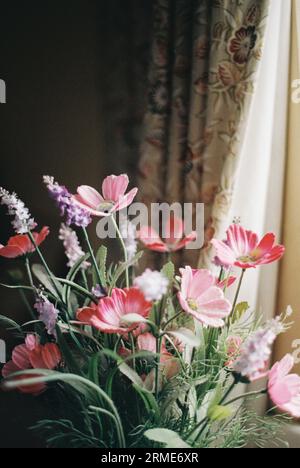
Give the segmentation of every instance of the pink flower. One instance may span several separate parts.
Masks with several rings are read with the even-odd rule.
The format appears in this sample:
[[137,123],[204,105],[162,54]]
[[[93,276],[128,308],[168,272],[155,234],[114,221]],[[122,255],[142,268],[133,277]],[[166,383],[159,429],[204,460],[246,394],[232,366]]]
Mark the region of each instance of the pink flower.
[[271,399],[278,408],[282,411],[288,413],[294,417],[299,418],[300,416],[300,377],[295,374],[289,374],[295,365],[294,358],[288,353],[281,361],[276,363],[272,368],[269,373],[268,391]]
[[224,267],[235,266],[245,269],[254,268],[259,265],[268,264],[278,260],[283,256],[285,249],[283,245],[275,245],[275,236],[272,232],[267,234],[259,241],[257,234],[246,230],[241,226],[237,224],[232,224],[227,231],[227,241],[221,241],[214,239],[211,241],[216,250],[218,259]]
[[[23,235],[17,235],[10,238],[6,246],[0,245],[0,256],[7,258],[14,258],[22,256],[34,252],[35,248],[27,234]],[[36,243],[38,246],[45,240],[49,233],[49,227],[44,227],[40,233],[32,233]]]
[[225,280],[219,281],[218,277],[217,279],[216,277],[216,286],[217,286],[222,289],[227,288],[228,288],[234,284],[236,280],[236,277],[232,276],[228,276],[230,277],[223,279]]
[[231,367],[240,354],[241,348],[243,341],[241,337],[237,336],[229,336],[226,341],[226,351],[228,359],[228,360],[225,364],[226,367]]
[[192,315],[204,325],[214,327],[222,327],[224,324],[223,318],[227,317],[230,313],[232,307],[229,301],[225,299],[223,291],[219,287],[215,285],[216,280],[212,273],[207,270],[193,270],[188,266],[183,269],[179,269],[182,276],[181,286],[181,290],[178,294],[178,298],[183,310]]
[[134,330],[138,326],[139,322],[130,325],[121,319],[126,315],[133,314],[140,316],[142,321],[143,319],[148,317],[152,304],[152,303],[146,300],[142,292],[136,288],[122,289],[115,288],[112,292],[111,297],[107,297],[100,299],[98,305],[95,305],[81,309],[77,313],[77,318],[79,321],[92,326],[105,333],[115,333],[124,335]]
[[112,175],[105,178],[102,185],[102,195],[92,187],[84,185],[77,188],[77,194],[73,197],[77,204],[86,210],[91,214],[95,216],[109,216],[113,213],[121,210],[127,207],[131,204],[137,193],[138,189],[136,187],[126,194],[125,194],[129,183],[129,179],[126,173],[118,176]]
[[175,216],[170,216],[168,225],[165,228],[165,232],[167,237],[165,243],[161,238],[157,232],[150,226],[143,226],[138,234],[140,241],[150,250],[163,253],[164,252],[174,252],[182,249],[191,242],[195,241],[197,234],[194,230],[188,236],[184,237],[184,233],[185,229],[183,221]]
[[[13,351],[12,356],[12,360],[5,364],[2,370],[2,374],[4,378],[8,378],[13,374],[24,370],[35,369],[47,369],[52,370],[56,368],[63,358],[57,345],[53,343],[48,343],[44,345],[40,345],[38,338],[34,335],[28,335],[26,338],[25,343],[16,347]],[[22,393],[38,394],[47,388],[44,383],[27,386],[22,386],[18,387]],[[21,381],[25,376],[20,375],[12,379]],[[36,374],[30,374],[29,378],[37,377],[40,375]]]

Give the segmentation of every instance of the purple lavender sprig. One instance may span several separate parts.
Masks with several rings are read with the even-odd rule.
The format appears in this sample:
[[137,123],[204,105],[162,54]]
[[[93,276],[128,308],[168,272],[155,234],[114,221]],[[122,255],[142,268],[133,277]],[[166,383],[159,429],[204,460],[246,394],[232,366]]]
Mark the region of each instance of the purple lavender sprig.
[[74,225],[85,228],[92,222],[91,214],[76,204],[71,195],[65,186],[62,186],[55,182],[53,177],[48,176],[44,176],[43,179],[47,187],[49,193],[52,199],[54,199],[60,211],[61,216],[66,216],[66,222],[67,226]]
[[55,329],[59,313],[53,304],[41,293],[39,293],[39,296],[34,306],[39,314],[39,318],[44,324],[47,331],[49,335],[52,335],[56,337],[56,331]]

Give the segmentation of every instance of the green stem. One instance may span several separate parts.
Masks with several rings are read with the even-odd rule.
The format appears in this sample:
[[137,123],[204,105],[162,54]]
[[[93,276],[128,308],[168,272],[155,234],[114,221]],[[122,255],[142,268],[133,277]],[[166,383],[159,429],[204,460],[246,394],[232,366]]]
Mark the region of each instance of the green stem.
[[93,265],[95,269],[99,286],[102,287],[101,276],[98,264],[97,263],[96,257],[95,257],[93,249],[91,245],[87,231],[85,227],[82,227],[82,228],[87,246],[92,259]]
[[221,282],[223,278],[223,275],[224,269],[225,268],[221,267],[218,280],[220,281],[218,282]]
[[128,289],[130,284],[129,279],[129,275],[128,260],[128,256],[127,249],[120,231],[115,218],[112,214],[112,216],[111,218],[114,226],[122,248],[124,256],[124,261],[126,265],[126,271],[125,269],[126,279],[126,286]]
[[[134,337],[131,331],[129,334],[130,340],[132,351],[133,357],[135,354],[136,350],[135,349]],[[134,356],[133,358],[133,369],[136,370],[136,361]]]
[[53,276],[49,268],[47,263],[42,254],[41,251],[36,243],[34,238],[31,232],[29,230],[28,233],[27,233],[31,241],[35,248],[36,252],[37,252],[44,267],[55,290],[61,301],[62,299],[61,294],[53,278]]
[[164,331],[167,327],[172,321],[177,319],[183,312],[181,311],[179,312],[167,321],[164,326]]
[[241,399],[243,399],[251,397],[263,395],[267,393],[268,391],[268,389],[264,389],[264,390],[255,391],[242,394],[232,399],[225,403],[224,402],[224,406],[227,406]]
[[234,381],[227,390],[221,400],[219,404],[222,405],[230,394],[234,388],[236,384],[236,382]]
[[155,377],[155,394],[156,400],[158,400],[159,392],[159,380],[160,362],[160,356],[161,348],[162,338],[158,337],[156,339],[156,352],[157,356],[156,360]]
[[231,317],[234,312],[236,307],[240,292],[243,279],[244,275],[246,271],[246,269],[243,269],[240,276],[239,282],[236,293],[233,304],[231,313]]
[[[33,293],[35,297],[36,295],[35,290],[35,286],[33,280],[32,274],[31,272],[30,263],[28,258],[26,255],[25,260],[25,264],[28,277],[30,285],[33,289]],[[36,320],[36,317],[32,310],[30,306],[29,305],[30,314],[33,319]],[[26,298],[25,294],[23,293],[24,294],[24,298]]]
[[85,290],[89,290],[89,288],[86,274],[84,270],[82,269],[81,268],[81,273],[84,286],[87,289]]
[[26,255],[25,260],[25,264],[28,277],[30,285],[33,288],[35,288],[32,275],[31,271],[30,264],[28,257]]

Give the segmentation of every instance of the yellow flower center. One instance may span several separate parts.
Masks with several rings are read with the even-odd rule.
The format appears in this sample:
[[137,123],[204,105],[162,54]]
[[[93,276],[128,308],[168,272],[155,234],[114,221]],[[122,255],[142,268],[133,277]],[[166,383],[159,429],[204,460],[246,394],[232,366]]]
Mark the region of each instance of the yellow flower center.
[[255,262],[256,260],[255,256],[250,256],[250,255],[248,256],[242,256],[238,258],[239,261],[243,263]]
[[192,299],[188,299],[188,301],[187,301],[189,306],[192,310],[197,311],[198,309],[198,305],[196,301],[197,300]]
[[97,206],[97,210],[100,211],[105,212],[109,212],[110,210],[114,205],[114,203],[113,202],[105,201],[101,203]]

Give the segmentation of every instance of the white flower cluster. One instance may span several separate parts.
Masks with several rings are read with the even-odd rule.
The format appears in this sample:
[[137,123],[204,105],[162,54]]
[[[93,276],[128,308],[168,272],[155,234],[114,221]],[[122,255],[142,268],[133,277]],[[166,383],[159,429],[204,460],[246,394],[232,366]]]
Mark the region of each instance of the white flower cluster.
[[136,230],[136,226],[131,222],[129,220],[126,216],[122,215],[120,217],[120,221],[119,225],[120,231],[122,237],[127,251],[128,259],[129,261],[133,259],[137,252]]
[[234,371],[249,379],[251,382],[263,376],[266,371],[267,365],[272,353],[272,347],[277,335],[271,326],[265,329],[260,329],[253,334],[247,339],[242,347],[240,356],[234,366]]
[[[82,258],[85,254],[80,245],[76,232],[66,225],[62,223],[60,228],[59,235],[59,239],[63,241],[63,244],[65,249],[65,253],[69,261],[68,260],[67,266],[71,268]],[[90,263],[86,261],[82,263],[81,267],[84,271],[90,267]]]
[[134,280],[134,286],[135,286],[142,291],[147,301],[156,301],[161,300],[163,296],[167,293],[169,284],[169,280],[161,273],[158,271],[153,271],[149,269],[146,269],[145,272]]
[[7,206],[8,210],[8,215],[14,217],[14,220],[12,221],[12,225],[17,235],[18,234],[25,234],[32,230],[36,227],[36,224],[30,213],[28,209],[25,205],[18,197],[15,192],[11,194],[0,186],[0,194],[1,204]]

